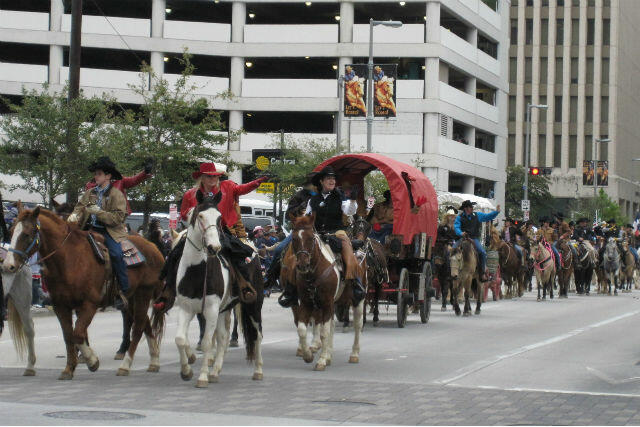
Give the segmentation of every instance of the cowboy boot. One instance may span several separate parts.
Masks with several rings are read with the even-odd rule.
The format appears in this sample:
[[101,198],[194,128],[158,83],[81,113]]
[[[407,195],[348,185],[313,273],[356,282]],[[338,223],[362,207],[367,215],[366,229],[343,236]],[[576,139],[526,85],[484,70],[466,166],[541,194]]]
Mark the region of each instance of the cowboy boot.
[[360,278],[356,278],[351,281],[352,287],[352,302],[355,307],[358,304],[363,300],[366,295],[365,289],[361,282]]
[[278,299],[278,303],[284,308],[289,308],[294,306],[298,304],[298,299],[296,289],[292,284],[288,283],[287,282],[282,293]]

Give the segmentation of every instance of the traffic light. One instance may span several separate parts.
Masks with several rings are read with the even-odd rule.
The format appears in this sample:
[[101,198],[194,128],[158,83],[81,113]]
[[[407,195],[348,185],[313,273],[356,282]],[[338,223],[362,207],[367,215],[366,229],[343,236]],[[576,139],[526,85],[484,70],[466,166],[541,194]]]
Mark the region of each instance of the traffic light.
[[538,176],[542,175],[547,176],[552,174],[552,168],[551,168],[530,167],[529,170],[529,174],[533,176]]
[[530,167],[529,173],[531,174],[529,175],[538,176],[540,173],[540,169],[536,167]]

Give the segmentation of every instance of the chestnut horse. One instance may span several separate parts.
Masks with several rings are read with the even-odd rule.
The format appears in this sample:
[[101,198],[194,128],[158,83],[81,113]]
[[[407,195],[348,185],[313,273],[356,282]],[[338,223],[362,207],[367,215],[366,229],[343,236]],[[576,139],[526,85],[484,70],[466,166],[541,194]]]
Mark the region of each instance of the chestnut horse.
[[290,283],[296,286],[300,304],[296,311],[296,321],[302,356],[305,362],[312,363],[314,356],[307,343],[307,327],[314,323],[319,327],[321,346],[320,356],[313,370],[322,371],[331,363],[333,350],[333,339],[335,327],[334,315],[336,304],[343,306],[350,304],[353,310],[353,321],[355,336],[349,363],[359,363],[359,342],[363,324],[363,316],[364,300],[359,301],[355,306],[352,302],[352,288],[350,283],[341,279],[335,256],[329,247],[323,243],[320,237],[314,230],[315,215],[298,217],[294,219],[291,244],[284,255],[281,276],[281,283]]
[[620,271],[620,281],[622,292],[631,292],[633,288],[634,279],[635,263],[635,259],[629,248],[628,240],[624,240],[621,245],[622,253],[622,260],[624,260],[624,266],[621,266]]
[[[97,310],[103,303],[106,291],[105,281],[112,273],[94,257],[86,232],[82,231],[75,225],[70,225],[50,211],[37,207],[33,210],[21,210],[15,224],[11,244],[12,251],[4,261],[4,270],[11,272],[17,271],[34,252],[39,252],[44,277],[48,287],[54,309],[61,326],[67,351],[66,367],[58,378],[62,380],[72,380],[78,361],[77,348],[81,351],[91,372],[96,371],[99,366],[98,357],[88,344],[87,330]],[[161,294],[162,284],[158,277],[165,261],[155,245],[138,236],[130,236],[131,240],[147,259],[145,263],[128,271],[130,284],[134,292],[130,300],[129,309],[133,319],[133,330],[131,344],[117,375],[128,375],[134,355],[143,332],[147,338],[151,359],[148,371],[159,372],[159,343],[164,323],[164,311],[153,310],[153,327],[147,313],[152,298]],[[72,316],[74,310],[78,315],[74,326]],[[103,241],[102,236],[96,235],[96,241]]]
[[461,313],[458,301],[458,297],[461,289],[465,290],[464,296],[465,302],[463,316],[471,316],[471,306],[470,301],[472,289],[475,293],[477,301],[475,313],[478,316],[481,312],[481,306],[484,295],[483,284],[480,279],[477,266],[478,260],[474,242],[465,237],[458,247],[452,250],[450,259],[451,265],[451,275],[453,279],[453,285],[452,292],[455,314],[459,316]]
[[562,262],[557,275],[559,284],[558,297],[561,298],[568,298],[568,293],[571,276],[574,268],[574,263],[573,252],[568,241],[564,239],[560,239],[557,243],[557,249],[561,256]]
[[[522,297],[524,290],[524,278],[525,272],[520,259],[515,249],[511,244],[507,243],[501,239],[496,228],[492,226],[490,232],[491,238],[490,249],[498,251],[500,271],[501,275],[507,289],[505,298],[509,299],[516,295]],[[512,289],[515,284],[516,290]]]

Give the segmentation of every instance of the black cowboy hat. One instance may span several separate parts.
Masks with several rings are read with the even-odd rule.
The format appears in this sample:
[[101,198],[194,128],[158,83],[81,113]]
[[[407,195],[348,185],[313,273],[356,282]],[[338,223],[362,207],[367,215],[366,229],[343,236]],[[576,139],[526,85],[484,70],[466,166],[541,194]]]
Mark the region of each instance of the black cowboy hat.
[[626,224],[626,226],[624,227],[629,228],[633,228],[633,225],[631,224]]
[[577,222],[577,223],[588,222],[589,220],[589,219],[585,217],[582,217],[578,219]]
[[539,223],[542,224],[546,222],[549,223],[551,222],[549,218],[547,217],[542,217],[540,218],[539,219]]
[[477,202],[471,202],[470,200],[466,200],[461,204],[460,209],[463,209],[467,207],[472,207],[477,204],[475,203]]
[[575,222],[574,221],[570,221],[568,225],[571,227],[575,226]]
[[609,224],[616,224],[616,220],[617,219],[613,218],[608,221],[606,222]]
[[93,173],[97,170],[101,170],[106,174],[111,174],[113,180],[120,180],[123,178],[121,174],[117,169],[115,164],[108,156],[104,156],[99,158],[88,166],[89,171]]
[[337,177],[337,175],[334,170],[331,166],[325,166],[321,171],[317,173],[312,177],[311,182],[319,188],[322,188],[321,181],[325,178],[331,176],[338,178]]
[[506,223],[507,222],[509,222],[513,223],[515,221],[510,217],[505,217],[503,221]]

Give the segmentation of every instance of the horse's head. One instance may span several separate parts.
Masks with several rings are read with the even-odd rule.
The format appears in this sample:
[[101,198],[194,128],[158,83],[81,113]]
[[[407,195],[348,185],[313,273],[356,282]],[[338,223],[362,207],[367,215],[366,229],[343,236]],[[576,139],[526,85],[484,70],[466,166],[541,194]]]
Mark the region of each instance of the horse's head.
[[52,198],[51,203],[53,207],[56,214],[66,221],[69,216],[70,216],[74,209],[74,206],[66,202],[61,204],[57,202]]
[[352,239],[362,240],[366,240],[370,233],[372,228],[371,224],[363,218],[359,218],[354,221],[351,227],[351,233]]
[[214,197],[204,197],[201,192],[197,192],[197,200],[198,204],[191,214],[190,223],[190,228],[195,231],[201,233],[203,246],[206,248],[209,255],[216,255],[221,249],[220,235],[222,228],[222,216],[217,207],[222,197],[222,193],[220,190]]
[[315,214],[308,216],[302,216],[295,218],[293,223],[292,238],[292,246],[296,259],[296,269],[302,273],[309,273],[312,269],[312,258],[315,245],[315,234],[314,230]]
[[32,210],[21,209],[23,205],[19,204],[19,214],[11,229],[11,245],[6,258],[3,263],[3,270],[8,273],[15,273],[39,248],[41,239],[40,234],[40,225],[38,219],[40,212],[40,206]]
[[612,262],[618,259],[619,259],[619,254],[617,244],[614,238],[609,238],[606,245],[605,250],[604,257],[607,261]]
[[496,250],[500,247],[500,243],[503,241],[500,238],[500,234],[496,228],[492,225],[490,227],[490,244],[489,246],[491,250]]

